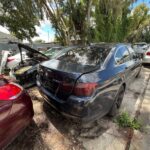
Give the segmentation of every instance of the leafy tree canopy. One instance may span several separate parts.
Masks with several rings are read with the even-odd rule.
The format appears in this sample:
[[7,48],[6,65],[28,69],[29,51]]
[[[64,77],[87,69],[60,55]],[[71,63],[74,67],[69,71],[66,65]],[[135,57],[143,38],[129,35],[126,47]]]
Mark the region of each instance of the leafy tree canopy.
[[13,34],[19,39],[24,40],[22,39],[27,39],[31,42],[31,38],[38,34],[36,34],[35,25],[39,25],[39,17],[42,15],[37,13],[40,11],[36,11],[40,8],[37,9],[32,0],[0,0],[0,25],[5,26],[7,27],[9,31]]
[[73,40],[75,44],[79,41],[84,45],[87,41],[92,42],[121,42],[125,41],[132,42],[140,40],[144,38],[148,41],[149,39],[149,20],[150,22],[149,8],[144,4],[139,5],[135,8],[131,7],[136,0],[123,0],[125,1],[117,0],[55,0],[4,0],[0,0],[0,6],[1,10],[0,15],[0,25],[6,26],[14,35],[20,39],[24,39],[26,38],[29,40],[36,35],[35,25],[39,25],[39,20],[46,18],[51,22],[52,26],[55,30],[56,35],[55,39],[65,45],[69,45]]

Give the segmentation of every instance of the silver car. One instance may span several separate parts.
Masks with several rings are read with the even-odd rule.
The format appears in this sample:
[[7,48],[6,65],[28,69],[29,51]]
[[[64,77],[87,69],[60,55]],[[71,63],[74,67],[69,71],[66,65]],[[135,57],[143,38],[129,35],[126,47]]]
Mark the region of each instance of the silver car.
[[141,54],[143,58],[144,53],[148,50],[149,46],[148,44],[144,42],[139,42],[141,43],[137,43],[133,44],[133,49],[134,49],[136,53]]
[[144,53],[143,58],[143,64],[150,64],[150,48]]

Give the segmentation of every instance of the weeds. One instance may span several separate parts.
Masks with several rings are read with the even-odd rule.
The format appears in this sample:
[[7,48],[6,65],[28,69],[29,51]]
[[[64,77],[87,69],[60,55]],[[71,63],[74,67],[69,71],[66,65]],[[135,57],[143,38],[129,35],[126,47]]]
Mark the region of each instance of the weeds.
[[142,129],[141,128],[141,124],[137,121],[139,120],[133,119],[131,118],[127,112],[123,112],[118,116],[117,117],[114,121],[121,127],[125,127],[123,128],[127,127],[138,130]]

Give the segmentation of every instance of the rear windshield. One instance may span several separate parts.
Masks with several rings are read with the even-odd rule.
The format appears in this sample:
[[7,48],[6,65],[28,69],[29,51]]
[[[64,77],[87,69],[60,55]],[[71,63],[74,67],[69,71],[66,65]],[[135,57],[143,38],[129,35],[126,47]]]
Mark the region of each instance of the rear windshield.
[[102,64],[106,58],[109,52],[110,52],[110,47],[109,49],[100,47],[83,47],[85,48],[81,47],[83,48],[73,48],[58,58],[61,61],[66,61],[68,63],[73,63],[83,65],[98,66]]

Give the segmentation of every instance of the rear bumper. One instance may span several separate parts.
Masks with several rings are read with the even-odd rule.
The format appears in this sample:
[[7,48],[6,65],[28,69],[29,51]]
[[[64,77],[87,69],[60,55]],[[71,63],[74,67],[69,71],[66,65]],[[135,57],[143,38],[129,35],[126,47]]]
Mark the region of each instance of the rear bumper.
[[84,123],[93,121],[104,116],[110,109],[112,105],[113,101],[111,101],[108,103],[106,102],[108,102],[101,94],[100,96],[95,98],[91,97],[86,98],[82,99],[78,97],[71,96],[65,101],[59,99],[49,92],[48,90],[41,86],[40,82],[37,79],[37,84],[40,91],[40,92],[44,98],[44,100],[56,110],[62,114],[63,116],[74,119],[74,120],[78,120]]

